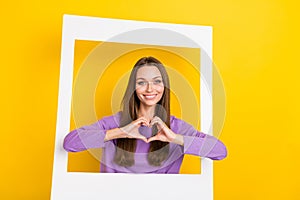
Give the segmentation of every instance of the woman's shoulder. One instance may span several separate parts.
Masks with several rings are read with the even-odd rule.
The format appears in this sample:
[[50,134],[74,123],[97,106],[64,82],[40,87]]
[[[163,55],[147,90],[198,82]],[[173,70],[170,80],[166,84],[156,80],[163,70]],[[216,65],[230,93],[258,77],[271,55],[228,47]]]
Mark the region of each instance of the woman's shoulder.
[[99,120],[97,121],[103,123],[104,125],[113,126],[119,125],[121,116],[121,111],[120,111],[116,113],[111,115],[104,116]]
[[183,120],[173,115],[170,115],[170,123],[171,127],[177,127],[186,126],[190,126],[190,124],[189,124]]

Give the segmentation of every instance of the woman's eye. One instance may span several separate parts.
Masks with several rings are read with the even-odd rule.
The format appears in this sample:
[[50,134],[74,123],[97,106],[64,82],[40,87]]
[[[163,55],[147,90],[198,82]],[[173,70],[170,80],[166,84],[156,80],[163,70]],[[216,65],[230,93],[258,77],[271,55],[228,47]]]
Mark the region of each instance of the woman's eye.
[[146,82],[145,81],[141,81],[136,84],[140,85],[146,85]]
[[155,80],[154,82],[155,84],[159,84],[163,82],[160,80]]

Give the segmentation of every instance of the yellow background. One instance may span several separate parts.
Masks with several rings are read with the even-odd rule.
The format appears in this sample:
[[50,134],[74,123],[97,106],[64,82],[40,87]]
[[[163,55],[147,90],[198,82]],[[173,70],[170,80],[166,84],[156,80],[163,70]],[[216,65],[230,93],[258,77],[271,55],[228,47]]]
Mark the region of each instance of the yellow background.
[[223,200],[244,199],[300,199],[299,173],[300,163],[298,156],[300,152],[299,119],[299,53],[299,7],[295,1],[278,0],[226,1],[157,1],[132,1],[36,1],[1,1],[0,15],[1,23],[1,71],[0,75],[1,99],[1,165],[0,199],[49,199],[50,195],[57,107],[62,20],[62,14],[72,14],[112,18],[187,24],[212,25],[214,42],[213,49],[214,60],[222,76],[226,90],[227,110],[225,125],[220,138],[228,147],[228,156],[224,161],[214,162],[214,193],[215,199]]

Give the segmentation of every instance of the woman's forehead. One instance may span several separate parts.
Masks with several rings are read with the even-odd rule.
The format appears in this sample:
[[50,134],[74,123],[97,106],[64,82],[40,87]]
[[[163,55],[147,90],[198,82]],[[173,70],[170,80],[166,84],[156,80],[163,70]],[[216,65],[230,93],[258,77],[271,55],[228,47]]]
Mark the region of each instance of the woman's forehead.
[[161,74],[158,68],[154,66],[144,66],[140,68],[137,71],[136,79],[140,78],[147,79],[152,79],[157,77],[161,77]]

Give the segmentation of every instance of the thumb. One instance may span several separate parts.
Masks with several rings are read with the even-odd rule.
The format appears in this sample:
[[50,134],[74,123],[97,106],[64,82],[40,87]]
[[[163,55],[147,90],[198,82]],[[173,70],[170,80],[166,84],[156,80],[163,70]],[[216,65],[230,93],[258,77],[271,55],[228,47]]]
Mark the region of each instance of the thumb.
[[158,140],[157,136],[152,136],[154,137],[149,138],[147,142],[149,143],[153,141]]
[[138,137],[138,139],[142,140],[147,143],[148,142],[146,137],[142,136]]

